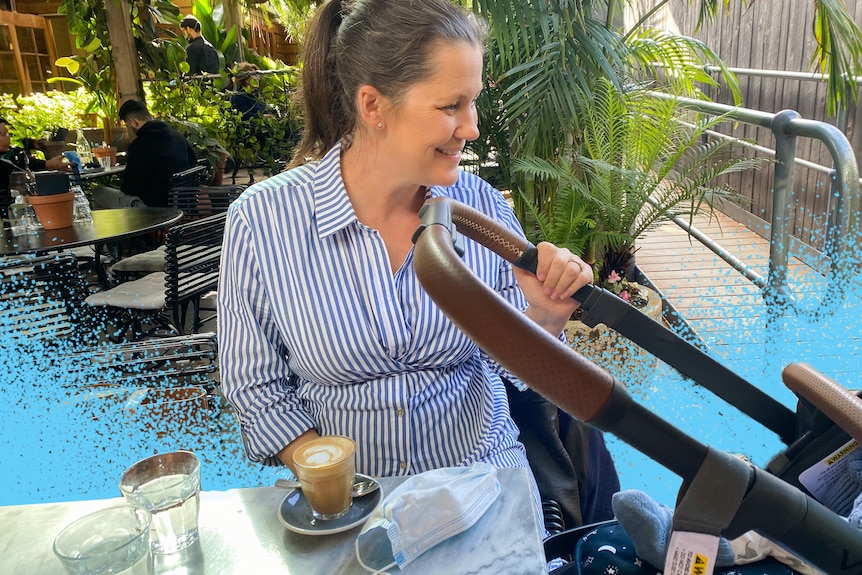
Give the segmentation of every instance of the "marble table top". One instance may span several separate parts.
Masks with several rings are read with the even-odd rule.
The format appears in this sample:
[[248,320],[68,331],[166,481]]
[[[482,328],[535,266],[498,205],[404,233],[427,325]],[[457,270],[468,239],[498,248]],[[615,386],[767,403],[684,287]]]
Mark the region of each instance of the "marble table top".
[[[156,556],[156,574],[232,575],[236,573],[299,575],[341,575],[366,573],[354,556],[354,543],[362,525],[341,533],[314,536],[295,533],[285,528],[277,518],[278,508],[288,492],[272,486],[219,491],[205,491],[200,495],[200,540],[188,549],[172,555]],[[389,573],[420,574],[450,574],[525,575],[545,573],[546,568],[538,518],[534,510],[529,475],[523,468],[498,471],[502,491],[500,497],[472,528],[432,548],[403,570],[392,568]],[[114,499],[0,507],[0,569],[1,573],[39,573],[43,575],[64,574],[63,568],[51,551],[53,538],[62,527],[86,513],[122,502]],[[381,478],[385,495],[406,478]]]

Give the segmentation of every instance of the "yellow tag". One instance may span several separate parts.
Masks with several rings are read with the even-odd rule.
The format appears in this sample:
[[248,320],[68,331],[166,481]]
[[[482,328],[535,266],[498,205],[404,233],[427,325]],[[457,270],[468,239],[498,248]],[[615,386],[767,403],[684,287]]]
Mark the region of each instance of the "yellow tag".
[[700,533],[674,531],[671,536],[664,568],[664,575],[712,575],[718,550],[719,537]]

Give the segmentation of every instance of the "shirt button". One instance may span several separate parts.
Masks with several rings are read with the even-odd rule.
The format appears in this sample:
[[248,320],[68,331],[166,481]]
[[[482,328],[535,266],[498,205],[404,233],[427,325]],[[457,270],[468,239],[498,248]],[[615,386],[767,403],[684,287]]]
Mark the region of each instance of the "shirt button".
[[400,468],[403,470],[407,468],[407,463],[403,461],[401,462],[400,463]]
[[404,415],[404,410],[400,409],[398,409],[396,413],[398,417],[403,417]]

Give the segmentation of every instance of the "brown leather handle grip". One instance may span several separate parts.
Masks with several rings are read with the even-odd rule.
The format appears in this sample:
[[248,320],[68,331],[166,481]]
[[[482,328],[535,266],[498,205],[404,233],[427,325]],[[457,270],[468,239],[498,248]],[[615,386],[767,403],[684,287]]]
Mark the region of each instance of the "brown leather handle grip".
[[786,386],[792,391],[810,402],[856,440],[862,442],[862,399],[849,390],[805,363],[792,363],[785,367],[782,373],[782,378]]
[[486,352],[533,389],[578,419],[589,422],[602,410],[618,383],[611,375],[582,356],[542,329],[477,278],[458,256],[453,245],[453,232],[449,223],[454,224],[458,232],[487,247],[513,264],[522,257],[529,243],[476,210],[448,198],[437,198],[431,201],[434,210],[444,214],[440,219],[449,221],[426,223],[416,232],[414,253],[415,267],[420,282],[431,297],[451,320]]

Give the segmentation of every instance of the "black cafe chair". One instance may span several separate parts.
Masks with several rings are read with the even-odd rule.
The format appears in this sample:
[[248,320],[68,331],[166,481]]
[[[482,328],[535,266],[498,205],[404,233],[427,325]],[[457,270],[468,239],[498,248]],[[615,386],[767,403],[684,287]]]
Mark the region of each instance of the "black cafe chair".
[[0,322],[3,334],[2,342],[9,345],[24,346],[32,344],[76,347],[92,343],[94,330],[97,318],[82,305],[88,289],[79,271],[77,259],[70,252],[44,256],[14,256],[0,259]]
[[90,385],[168,388],[187,386],[203,387],[212,395],[218,387],[217,339],[215,333],[209,332],[102,345],[91,347],[69,354],[69,385]]
[[[205,184],[210,175],[207,166],[198,165],[172,175],[169,197],[170,206],[183,211],[183,217],[180,223],[186,223],[217,214],[225,213],[233,201],[238,198],[246,186],[241,185],[213,186]],[[154,249],[128,256],[114,263],[111,267],[113,274],[122,281],[139,278],[153,272],[164,271],[166,246],[160,241],[161,245]]]
[[210,173],[207,167],[202,165],[198,165],[172,175],[169,193],[169,202],[170,206],[184,211],[183,222],[191,221],[212,215],[225,212],[233,201],[238,198],[246,186],[242,185],[212,185],[208,184]]
[[217,340],[215,333],[199,333],[112,344],[104,344],[67,355],[61,359],[67,367],[63,382],[64,390],[72,400],[71,405],[92,421],[97,432],[114,435],[118,433],[140,437],[140,433],[151,434],[157,439],[168,439],[171,445],[179,449],[197,449],[200,439],[213,436],[213,431],[219,424],[222,408],[226,406],[219,389]]
[[[226,213],[221,213],[194,221],[177,225],[168,230],[164,254],[164,271],[153,272],[139,279],[125,282],[110,289],[91,294],[85,301],[90,306],[105,308],[116,324],[112,337],[118,340],[128,337],[136,339],[165,330],[167,335],[184,334],[189,318],[191,322],[191,333],[197,333],[204,324],[215,319],[215,309],[203,307],[202,299],[217,288],[221,251],[226,218]],[[146,323],[156,324],[154,330],[143,330]],[[211,312],[205,318],[203,312]]]

